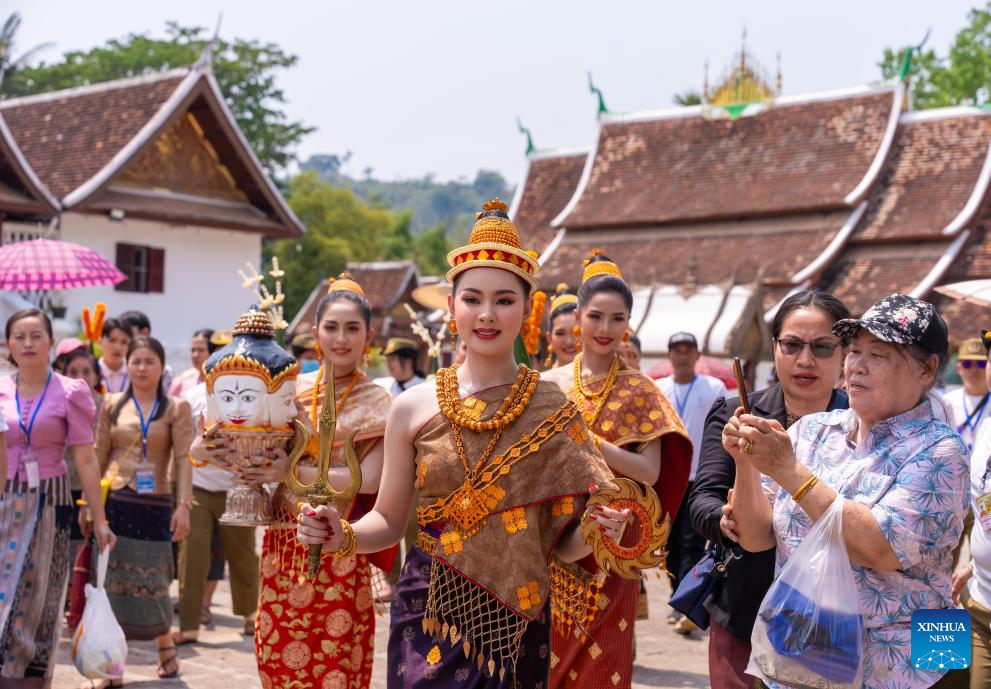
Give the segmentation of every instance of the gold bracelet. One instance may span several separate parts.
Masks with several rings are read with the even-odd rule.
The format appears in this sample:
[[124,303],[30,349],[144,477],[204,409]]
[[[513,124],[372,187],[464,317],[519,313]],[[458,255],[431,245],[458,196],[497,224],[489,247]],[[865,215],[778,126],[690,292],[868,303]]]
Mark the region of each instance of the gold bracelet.
[[819,481],[818,477],[816,475],[812,475],[792,496],[795,503],[797,504]]
[[341,519],[341,526],[344,536],[344,541],[337,550],[331,551],[331,555],[336,558],[348,558],[355,554],[357,545],[355,533],[352,526],[348,521]]
[[196,468],[201,468],[205,467],[210,463],[207,461],[200,462],[195,460],[190,452],[188,455],[188,460],[191,465]]

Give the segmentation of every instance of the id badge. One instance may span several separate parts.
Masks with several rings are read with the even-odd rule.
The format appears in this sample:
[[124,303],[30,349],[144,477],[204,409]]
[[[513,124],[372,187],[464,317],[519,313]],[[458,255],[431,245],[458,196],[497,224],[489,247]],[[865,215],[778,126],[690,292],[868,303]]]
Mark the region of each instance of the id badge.
[[977,518],[981,520],[981,527],[986,531],[991,532],[991,493],[986,493],[977,499]]
[[27,476],[28,486],[30,490],[37,490],[40,485],[40,477],[39,466],[32,451],[29,446],[24,452],[24,459],[25,469]]
[[139,494],[155,494],[155,477],[153,465],[148,464],[142,464],[137,467],[135,478],[136,482],[136,489]]
[[985,493],[976,500],[976,504],[978,511],[978,517],[982,527],[986,532],[991,532],[991,493]]

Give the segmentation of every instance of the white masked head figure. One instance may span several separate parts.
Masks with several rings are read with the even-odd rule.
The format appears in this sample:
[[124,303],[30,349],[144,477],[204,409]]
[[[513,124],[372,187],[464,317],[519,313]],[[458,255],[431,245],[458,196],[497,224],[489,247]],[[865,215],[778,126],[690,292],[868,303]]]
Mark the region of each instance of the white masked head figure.
[[276,344],[271,320],[266,313],[253,309],[239,317],[230,343],[213,354],[204,365],[204,370],[208,396],[207,417],[208,426],[219,422],[222,429],[245,431],[285,431],[291,429],[292,421],[296,414],[294,399],[296,378],[299,372],[299,364],[290,354]]

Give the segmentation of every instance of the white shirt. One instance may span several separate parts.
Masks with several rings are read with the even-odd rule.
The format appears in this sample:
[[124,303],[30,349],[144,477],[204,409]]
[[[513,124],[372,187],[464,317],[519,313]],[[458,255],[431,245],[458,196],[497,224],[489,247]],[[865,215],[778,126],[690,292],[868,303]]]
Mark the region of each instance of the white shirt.
[[127,367],[126,362],[122,363],[119,369],[115,370],[110,368],[103,358],[101,357],[99,361],[99,365],[101,377],[108,393],[113,393],[122,392],[126,389],[128,381]]
[[691,383],[683,384],[675,383],[673,375],[656,381],[657,386],[668,399],[678,414],[686,428],[693,445],[693,454],[689,480],[694,481],[699,460],[701,443],[707,414],[715,400],[727,396],[727,389],[719,379],[705,375],[696,375]]
[[983,528],[979,517],[980,511],[977,505],[977,500],[980,496],[991,492],[991,476],[982,488],[982,479],[991,456],[991,424],[982,424],[979,428],[974,450],[971,456],[971,502],[975,517],[974,523],[970,536],[970,548],[973,567],[973,575],[968,584],[969,593],[977,603],[986,608],[991,608],[991,535]]
[[385,377],[373,379],[374,383],[387,390],[394,399],[396,397],[406,390],[414,386],[424,383],[425,379],[415,375],[401,385],[394,377]]
[[[208,463],[205,467],[192,466],[192,480],[193,486],[211,492],[227,491],[233,487],[233,473],[219,467],[212,463]],[[194,433],[197,428],[197,422],[201,414],[205,412],[207,405],[206,383],[201,383],[186,391],[183,396],[190,404],[193,420]]]
[[983,396],[966,394],[965,388],[961,387],[944,394],[943,398],[945,403],[950,407],[953,415],[953,421],[952,425],[960,434],[968,448],[972,450],[975,444],[976,433],[991,414],[991,398],[978,410]]

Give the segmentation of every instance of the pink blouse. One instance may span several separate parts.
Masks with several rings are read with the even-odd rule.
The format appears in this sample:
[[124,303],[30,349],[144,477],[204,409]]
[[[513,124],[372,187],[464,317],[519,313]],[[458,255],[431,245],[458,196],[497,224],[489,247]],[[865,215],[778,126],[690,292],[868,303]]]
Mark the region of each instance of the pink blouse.
[[[44,402],[36,418],[31,434],[31,447],[39,468],[40,479],[45,480],[65,473],[67,469],[64,458],[66,446],[93,444],[94,438],[95,403],[88,385],[84,380],[68,378],[53,372],[51,381],[44,395]],[[0,378],[0,408],[7,425],[6,433],[8,465],[7,481],[17,478],[27,482],[24,454],[26,439],[18,420],[15,379],[13,375]],[[26,427],[30,424],[31,415],[41,398],[40,393],[36,398],[21,398],[21,418]]]

